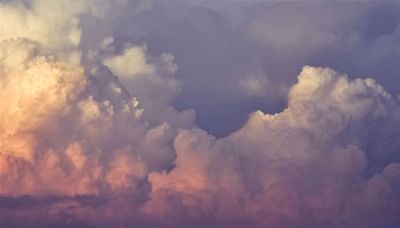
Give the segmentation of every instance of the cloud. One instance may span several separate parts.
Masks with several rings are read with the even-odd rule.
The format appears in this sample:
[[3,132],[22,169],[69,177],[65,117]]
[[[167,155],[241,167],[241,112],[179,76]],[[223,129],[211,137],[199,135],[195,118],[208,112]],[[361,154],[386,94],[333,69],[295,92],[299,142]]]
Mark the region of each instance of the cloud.
[[[396,216],[400,203],[396,198],[398,163],[392,160],[369,160],[370,153],[364,144],[369,135],[380,131],[380,126],[387,124],[395,125],[394,132],[384,132],[397,135],[381,143],[387,154],[396,154],[398,148],[399,104],[372,79],[350,79],[346,76],[327,68],[304,67],[299,76],[299,82],[290,89],[288,106],[283,112],[273,115],[265,114],[259,111],[252,114],[243,128],[222,139],[216,139],[200,129],[171,131],[166,124],[148,131],[142,128],[142,134],[137,127],[118,136],[118,129],[114,129],[122,117],[122,113],[113,112],[108,102],[99,103],[89,98],[78,103],[83,112],[75,128],[82,129],[81,140],[68,143],[64,151],[37,152],[37,165],[31,166],[13,154],[5,156],[2,167],[8,167],[2,177],[2,182],[7,181],[23,188],[18,191],[14,188],[3,188],[3,194],[9,195],[54,193],[71,195],[80,194],[127,194],[134,206],[128,206],[129,213],[145,215],[138,223],[148,224],[151,219],[159,224],[181,225],[195,222],[214,221],[224,227],[234,222],[264,226],[280,226],[346,224],[373,223],[379,225],[395,224],[399,222]],[[149,199],[140,204],[137,196],[146,192],[140,181],[146,181],[150,187]],[[17,173],[11,167],[16,165],[20,177],[28,177],[25,169],[34,170],[30,182],[22,178],[9,179]],[[364,175],[365,170],[375,163],[382,167],[370,177]],[[368,214],[383,210],[385,216],[373,221]],[[106,155],[104,149],[116,143],[121,144]],[[103,208],[92,209],[97,213],[113,206],[109,204]],[[130,143],[120,147],[124,137],[128,137]],[[96,222],[79,217],[79,221],[92,224]],[[74,211],[71,215],[75,220],[81,212]],[[37,182],[44,182],[48,185],[36,186]],[[173,156],[162,158],[167,151]],[[92,124],[98,134],[91,133]],[[141,120],[133,120],[124,123],[131,124]],[[375,201],[377,195],[384,198]],[[128,136],[136,132],[135,138]],[[112,138],[101,142],[112,134]],[[132,140],[138,145],[134,148]],[[147,154],[151,150],[154,156]],[[64,186],[67,180],[69,187]],[[67,163],[69,168],[63,168]]]
[[[107,57],[103,60],[103,64],[109,68],[113,74],[117,75],[124,86],[130,94],[138,98],[142,103],[144,110],[144,114],[148,120],[153,121],[160,125],[164,121],[185,127],[193,125],[195,117],[193,110],[188,110],[180,113],[168,106],[174,99],[180,91],[183,83],[175,76],[178,68],[174,61],[174,56],[168,53],[163,53],[157,58],[152,58],[147,54],[147,50],[145,46],[135,46],[131,47],[127,46],[123,51],[122,55],[112,56]],[[159,116],[160,112],[163,115]]]
[[[304,65],[309,65],[330,67],[349,74],[351,78],[364,77],[373,77],[392,94],[397,94],[400,89],[397,77],[399,57],[396,42],[398,38],[399,25],[396,19],[400,13],[397,2],[351,2],[347,1],[323,2],[264,1],[250,2],[237,1],[233,2],[219,1],[191,1],[185,4],[155,2],[152,8],[145,12],[128,18],[114,31],[116,42],[124,43],[129,40],[138,43],[147,43],[149,52],[155,56],[165,52],[173,54],[179,67],[178,75],[183,79],[182,92],[178,95],[175,103],[179,109],[194,108],[196,112],[198,125],[218,137],[223,137],[236,130],[243,124],[248,113],[259,109],[269,113],[281,112],[287,103],[286,96],[289,88],[296,82],[296,76]],[[238,83],[247,79],[251,75],[266,79],[272,87],[282,85],[282,89],[268,90],[271,94],[262,98],[245,96],[242,90],[238,88]],[[340,11],[340,18],[336,15]]]
[[268,89],[269,84],[266,78],[262,77],[250,76],[240,80],[238,84],[240,89],[241,89],[246,96],[261,96],[261,97],[265,96]]
[[238,87],[241,92],[247,97],[253,97],[251,98],[257,97],[265,99],[278,99],[275,97],[284,96],[281,94],[286,93],[287,89],[286,86],[282,84],[274,85],[270,81],[268,77],[264,75],[256,74],[250,74],[249,76],[239,79],[238,83]]
[[[238,39],[235,28],[225,29],[230,23],[219,12],[200,5],[193,8],[189,32],[183,34],[184,39],[190,38],[191,48],[164,50],[158,53],[145,44],[122,38],[113,28],[129,19],[116,17],[111,12],[127,13],[133,3],[126,1],[98,6],[95,2],[79,3],[65,11],[66,2],[51,2],[47,12],[45,2],[35,1],[28,3],[1,3],[0,10],[12,24],[0,28],[0,115],[0,224],[7,226],[35,225],[40,226],[102,226],[106,225],[133,226],[281,227],[395,226],[399,224],[400,199],[399,194],[400,178],[400,103],[374,79],[352,77],[329,68],[304,66],[293,86],[286,88],[286,80],[276,78],[275,73],[265,74],[260,65],[253,66],[250,59],[239,61],[263,45],[277,47],[285,53],[286,46],[296,49],[296,38],[277,40],[274,34],[258,34],[261,43],[254,44],[250,37],[245,37],[247,44],[231,49]],[[196,126],[194,110],[178,111],[173,104],[181,96],[185,96],[185,82],[195,86],[196,82],[221,88],[222,83],[228,88],[223,96],[236,105],[236,99],[243,99],[243,94],[252,97],[273,97],[287,91],[287,106],[281,111],[269,115],[260,110],[251,113],[242,127],[224,137],[216,138],[206,130]],[[302,30],[296,27],[285,31],[297,37],[312,36],[343,22],[321,21],[320,27],[307,26]],[[257,6],[245,6],[248,11],[243,22],[246,28],[237,28],[240,34],[260,19],[248,18]],[[332,39],[315,40],[304,48],[314,50],[331,45]],[[138,4],[143,16],[161,8]],[[212,80],[211,70],[225,69],[223,79]],[[298,13],[277,28],[285,27],[293,20],[308,18]],[[100,22],[99,31],[90,34],[94,22]],[[195,62],[185,62],[182,57],[189,53]],[[393,30],[385,39],[393,40],[397,30]],[[182,71],[194,70],[194,75],[182,76]],[[292,12],[292,8],[285,6],[279,10]],[[267,17],[280,17],[280,13],[271,13]],[[220,42],[228,35],[234,37],[226,42]],[[225,81],[236,69],[238,74]],[[339,39],[335,34],[328,33],[334,40]],[[241,56],[239,50],[251,50]],[[254,59],[262,56],[258,51]]]
[[83,2],[76,2],[69,4],[66,2],[61,3],[37,1],[33,1],[28,3],[18,2],[0,4],[0,14],[4,16],[5,21],[0,28],[0,40],[14,39],[19,38],[25,38],[40,43],[43,49],[50,52],[54,55],[61,56],[75,63],[79,63],[80,59],[80,53],[77,48],[80,42],[81,32],[78,15],[86,10],[87,4]]
[[112,74],[119,75],[123,79],[128,78],[126,79],[132,78],[139,75],[148,74],[152,73],[154,70],[152,65],[147,64],[147,59],[145,55],[145,47],[133,47],[125,50],[124,51],[123,55],[116,56],[108,58],[103,61],[106,66],[114,73]]
[[[74,100],[83,89],[85,82],[82,68],[41,56],[36,55],[37,50],[33,42],[23,39],[15,39],[17,40],[4,41],[0,43],[0,51],[2,71],[1,84],[2,89],[1,94],[1,112],[3,121],[1,123],[1,133],[3,146],[11,150],[13,145],[26,146],[27,144],[23,143],[17,144],[19,137],[26,138],[25,132],[41,129],[45,130],[58,127],[53,125],[56,119],[68,111],[68,106],[70,102]],[[7,142],[17,140],[8,148]],[[24,148],[19,153],[27,153]],[[15,152],[20,151],[16,147]]]
[[[7,35],[0,40],[1,92],[1,125],[0,168],[1,194],[8,196],[56,194],[54,195],[100,194],[129,192],[130,195],[138,193],[136,185],[144,181],[149,170],[158,170],[171,167],[174,156],[167,143],[173,140],[173,132],[180,126],[193,125],[193,111],[178,112],[169,104],[179,89],[180,81],[174,77],[176,69],[172,55],[164,54],[157,58],[148,57],[145,49],[138,48],[137,52],[147,57],[142,64],[148,64],[152,70],[137,82],[138,91],[131,92],[129,85],[122,74],[120,81],[107,67],[100,65],[81,65],[79,61],[71,61],[69,52],[82,52],[79,48],[80,37],[73,41],[65,38],[66,29],[80,30],[78,13],[91,14],[90,8],[79,5],[76,10],[64,11],[59,15],[40,12],[43,2],[32,2],[32,4],[2,4],[1,9],[9,13],[8,19],[19,21],[31,16],[32,28],[26,28],[29,24],[15,22],[13,27],[1,27]],[[59,4],[55,2],[50,5],[55,8],[55,13],[62,9],[64,2]],[[78,21],[70,28],[69,19]],[[161,153],[155,150],[160,148],[166,150]],[[159,95],[153,90],[165,91]],[[141,99],[140,103],[130,93]],[[22,33],[31,29],[32,33]],[[51,37],[47,35],[51,33],[55,34]]]
[[[350,80],[347,76],[326,68],[304,67],[299,77],[299,82],[290,89],[288,106],[283,112],[273,115],[265,114],[259,111],[252,114],[244,127],[224,139],[217,139],[200,130],[191,130],[181,131],[175,139],[175,148],[177,155],[176,168],[168,173],[150,173],[149,178],[152,188],[150,195],[151,200],[145,204],[145,211],[180,223],[186,219],[199,220],[215,219],[228,222],[243,219],[264,226],[280,227],[319,226],[334,224],[361,224],[390,225],[399,222],[395,215],[399,210],[400,202],[396,196],[398,181],[385,177],[389,169],[393,178],[398,171],[399,160],[370,160],[371,151],[365,150],[364,139],[386,122],[399,127],[399,105],[372,79],[363,79]],[[394,130],[395,136],[386,142],[386,153],[398,153],[399,139],[398,130]],[[382,168],[371,177],[366,177],[364,171],[375,163],[379,163]],[[374,127],[365,132],[364,126],[374,122]],[[386,215],[376,220],[374,216],[381,213]],[[396,150],[389,145],[395,144]],[[376,199],[380,195],[384,198]]]

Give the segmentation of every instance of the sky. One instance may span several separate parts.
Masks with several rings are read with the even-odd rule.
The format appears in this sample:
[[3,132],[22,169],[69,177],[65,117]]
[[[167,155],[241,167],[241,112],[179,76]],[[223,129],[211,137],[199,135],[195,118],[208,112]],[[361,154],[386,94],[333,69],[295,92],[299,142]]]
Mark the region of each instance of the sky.
[[0,227],[230,227],[303,228],[392,228],[400,226],[400,5],[398,1],[270,1],[190,0],[186,1],[112,0],[0,0]]

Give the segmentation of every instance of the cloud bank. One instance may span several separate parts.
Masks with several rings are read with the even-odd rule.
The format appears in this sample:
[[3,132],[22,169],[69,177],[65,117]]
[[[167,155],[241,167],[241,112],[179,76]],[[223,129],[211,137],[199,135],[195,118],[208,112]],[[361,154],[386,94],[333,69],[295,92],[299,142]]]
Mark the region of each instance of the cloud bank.
[[[179,76],[180,66],[171,52],[153,55],[145,44],[127,42],[122,44],[113,36],[110,25],[120,24],[123,19],[112,15],[125,15],[133,8],[147,12],[149,6],[144,2],[118,1],[115,5],[90,1],[81,3],[35,1],[27,3],[2,2],[0,12],[9,23],[0,27],[0,103],[0,224],[6,226],[45,226],[214,227],[395,227],[400,224],[400,101],[372,78],[355,78],[329,68],[304,66],[298,75],[296,83],[286,89],[284,85],[278,89],[271,84],[277,79],[263,78],[262,74],[245,74],[235,82],[243,96],[256,97],[278,96],[287,90],[287,106],[280,112],[269,114],[259,111],[252,112],[243,127],[220,139],[196,126],[194,110],[177,110],[174,105],[186,81]],[[93,26],[90,22],[101,22],[95,39],[89,34]],[[288,37],[276,45],[290,46],[294,41]],[[263,42],[271,42],[270,34],[258,35]]]

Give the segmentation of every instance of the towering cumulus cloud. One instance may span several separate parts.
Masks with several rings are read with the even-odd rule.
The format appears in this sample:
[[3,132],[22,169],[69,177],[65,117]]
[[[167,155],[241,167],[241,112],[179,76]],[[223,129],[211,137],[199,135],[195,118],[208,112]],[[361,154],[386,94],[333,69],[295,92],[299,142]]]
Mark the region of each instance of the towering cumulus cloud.
[[[289,89],[287,107],[282,111],[273,115],[257,111],[250,114],[244,126],[224,138],[217,138],[196,126],[194,110],[177,111],[173,105],[182,88],[184,81],[176,75],[179,68],[172,53],[150,54],[146,44],[118,43],[106,26],[118,24],[120,20],[107,15],[115,11],[123,15],[134,8],[145,10],[147,5],[141,2],[116,1],[115,5],[96,1],[37,1],[29,2],[3,1],[0,6],[1,23],[0,32],[0,227],[24,226],[169,227],[395,227],[400,225],[400,103],[373,79],[353,79],[332,69],[304,66],[296,83]],[[262,87],[274,88],[262,77],[238,82],[249,96],[267,96]],[[95,39],[85,32],[90,31],[92,21],[100,22],[99,37]],[[269,86],[257,84],[260,79]]]
[[241,221],[245,224],[252,222],[267,227],[306,227],[312,224],[328,225],[344,223],[353,224],[382,224],[398,223],[399,201],[399,181],[400,163],[391,163],[392,159],[398,161],[400,143],[399,139],[400,107],[373,79],[349,80],[346,75],[342,75],[330,69],[305,67],[299,76],[299,82],[290,89],[288,106],[283,112],[273,115],[265,114],[259,111],[252,114],[243,128],[223,139],[217,140],[201,130],[184,130],[179,132],[174,142],[174,147],[177,154],[176,168],[169,172],[150,173],[149,178],[152,188],[150,195],[150,201],[145,203],[145,211],[156,215],[161,213],[168,219],[183,217],[189,219],[217,218],[222,221]]

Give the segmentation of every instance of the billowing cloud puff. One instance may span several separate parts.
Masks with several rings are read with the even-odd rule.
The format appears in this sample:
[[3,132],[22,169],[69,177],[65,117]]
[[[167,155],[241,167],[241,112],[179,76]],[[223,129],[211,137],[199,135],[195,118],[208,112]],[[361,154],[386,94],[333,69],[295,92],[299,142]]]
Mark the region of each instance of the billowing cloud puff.
[[[223,138],[216,138],[194,124],[194,111],[178,111],[172,106],[182,87],[185,79],[178,77],[178,65],[173,54],[163,52],[157,55],[151,54],[145,45],[121,44],[104,30],[94,43],[99,45],[86,46],[89,42],[85,32],[90,20],[104,20],[108,10],[124,10],[112,5],[95,8],[96,4],[77,4],[65,11],[65,2],[51,2],[51,10],[47,11],[43,1],[28,3],[1,3],[0,11],[14,26],[1,26],[0,45],[0,226],[96,226],[113,225],[117,226],[198,227],[330,227],[371,225],[378,227],[394,227],[400,224],[398,215],[400,211],[400,106],[398,101],[373,79],[351,78],[332,69],[304,66],[297,81],[288,91],[287,108],[275,114],[268,114],[258,111],[251,113],[243,127]],[[266,97],[274,89],[271,82],[260,76],[249,76],[234,82],[244,95]],[[292,44],[292,40],[281,41]]]
[[[299,76],[299,82],[290,89],[288,106],[283,112],[273,115],[265,114],[259,111],[250,115],[248,122],[241,129],[222,139],[216,139],[200,129],[175,131],[165,124],[146,132],[146,127],[140,124],[140,109],[130,119],[123,113],[132,113],[136,106],[125,105],[121,111],[115,110],[109,102],[98,102],[90,98],[74,102],[79,112],[73,131],[56,136],[65,146],[61,149],[55,145],[43,152],[33,149],[36,160],[26,161],[27,158],[10,153],[2,155],[2,183],[10,183],[2,191],[3,195],[9,195],[54,193],[71,195],[80,194],[94,194],[100,197],[103,193],[128,194],[128,215],[122,219],[134,224],[127,216],[145,215],[137,221],[146,225],[150,221],[166,225],[188,225],[194,222],[201,224],[217,224],[224,226],[235,223],[287,227],[315,225],[354,224],[370,223],[380,225],[397,224],[400,203],[397,190],[399,183],[397,176],[400,166],[392,158],[398,156],[399,141],[398,130],[400,124],[399,105],[372,79],[349,80],[346,76],[327,68],[305,67]],[[367,146],[366,141],[370,136],[386,137],[384,141],[373,143],[385,153],[378,158]],[[83,222],[94,223],[90,219],[81,218],[79,210],[69,212],[73,218]],[[382,132],[381,126],[393,125],[393,132]],[[148,194],[148,199],[141,203],[137,194]],[[94,213],[106,213],[102,207],[93,206]],[[65,144],[66,138],[73,138],[76,133],[81,137]],[[139,182],[148,182],[149,189]],[[20,138],[21,142],[28,143],[27,138]],[[133,127],[119,125],[120,121]],[[9,144],[20,145],[12,141],[5,141]],[[77,209],[82,204],[77,200]],[[41,129],[36,124],[32,128]],[[370,166],[375,168],[368,172]]]
[[[169,105],[180,84],[179,80],[174,78],[176,67],[171,54],[165,54],[151,63],[143,81],[138,83],[142,89],[136,93],[132,93],[129,86],[124,87],[121,83],[128,83],[122,74],[121,81],[104,66],[87,66],[79,64],[79,60],[71,61],[70,51],[79,53],[80,35],[73,40],[66,38],[67,29],[79,29],[79,20],[72,27],[68,24],[71,18],[80,19],[77,15],[87,9],[83,3],[75,10],[62,11],[64,3],[50,3],[56,10],[50,13],[40,13],[35,11],[44,10],[41,2],[34,2],[30,5],[8,3],[0,6],[6,12],[14,27],[2,27],[5,35],[0,41],[1,93],[1,121],[0,170],[1,194],[17,196],[27,194],[39,195],[54,194],[58,195],[127,193],[136,194],[137,184],[145,179],[149,170],[159,170],[171,167],[174,155],[169,142],[172,142],[176,128],[171,125],[193,125],[193,113],[189,111],[180,113]],[[153,98],[154,93],[146,95],[147,90],[165,91],[164,96]],[[32,25],[18,22],[26,17],[31,17]],[[143,119],[143,107],[150,107],[145,116],[150,118]],[[147,59],[146,49],[137,49]],[[161,114],[171,116],[161,120]],[[141,99],[141,108],[136,97]],[[23,33],[29,29],[33,32]],[[143,64],[148,64],[145,58]],[[61,11],[59,17],[57,9]]]
[[18,155],[29,160],[32,159],[32,155],[27,151],[29,144],[33,144],[32,139],[29,135],[29,131],[46,131],[52,128],[57,129],[56,119],[68,112],[69,102],[77,98],[78,95],[83,89],[85,82],[83,74],[83,70],[79,67],[74,66],[35,54],[37,50],[34,43],[23,39],[4,41],[0,43],[0,55],[2,71],[1,84],[1,104],[0,108],[2,121],[0,125],[3,149],[12,155]]
[[46,51],[50,52],[54,55],[59,55],[75,63],[79,63],[80,53],[77,48],[80,42],[81,32],[78,15],[86,10],[88,4],[84,2],[76,2],[69,4],[66,2],[52,2],[34,1],[30,3],[14,2],[5,3],[0,5],[0,15],[2,15],[3,21],[0,27],[0,40],[20,38],[25,38],[40,43]]
[[109,67],[109,68],[115,75],[119,75],[122,80],[132,78],[136,76],[148,74],[152,73],[154,71],[154,67],[147,63],[147,58],[145,55],[145,47],[133,47],[125,50],[124,51],[123,55],[115,56],[104,60],[104,64]]
[[[181,81],[176,78],[176,72],[178,68],[174,61],[174,57],[170,54],[166,53],[161,54],[158,58],[152,58],[147,55],[147,50],[145,46],[136,46],[130,47],[128,46],[121,55],[107,57],[103,60],[103,64],[109,68],[113,74],[117,75],[130,94],[138,98],[142,103],[144,110],[144,115],[150,120],[152,120],[159,124],[165,121],[184,127],[188,127],[194,124],[194,113],[189,110],[180,113],[171,107],[165,106],[172,102],[181,89]],[[161,116],[158,115],[162,112]]]
[[[111,132],[114,124],[121,124],[113,119],[116,114],[122,121],[126,115],[132,115],[131,119],[139,118],[140,112],[135,101],[127,101],[122,110],[115,110],[109,101],[98,102],[93,100],[91,96],[84,98],[78,98],[88,84],[81,67],[58,61],[54,57],[40,56],[34,43],[23,39],[9,41],[1,42],[2,69],[1,86],[1,171],[1,193],[17,195],[34,193],[39,194],[47,193],[78,194],[91,193],[99,191],[100,187],[93,187],[100,176],[105,176],[110,189],[130,188],[125,183],[131,179],[142,176],[138,170],[145,170],[145,167],[135,155],[125,155],[124,151],[131,149],[118,148],[112,149],[116,154],[109,159],[108,171],[103,171],[103,167],[99,163],[100,156],[98,147],[91,144],[97,143]],[[137,161],[138,169],[123,164]]]
[[[176,168],[168,173],[151,173],[148,178],[153,187],[150,196],[151,200],[145,204],[145,210],[157,216],[161,213],[165,217],[173,220],[182,215],[183,219],[196,220],[215,219],[229,223],[237,220],[251,222],[268,227],[292,227],[317,225],[351,224],[355,225],[366,224],[388,225],[400,222],[397,217],[400,207],[397,178],[393,179],[400,170],[398,160],[400,115],[399,105],[372,79],[349,80],[346,76],[326,68],[304,67],[299,77],[299,82],[290,90],[288,107],[282,112],[274,115],[264,114],[260,112],[253,113],[243,128],[223,139],[216,139],[199,130],[181,131],[175,139],[175,147],[177,155]],[[377,159],[375,154],[366,147],[365,140],[380,131],[379,127],[387,125],[396,126],[385,141],[374,142],[387,150],[382,152],[397,158],[396,161],[385,159],[385,155],[381,154],[381,159]],[[367,173],[368,167],[380,166],[375,174]]]

